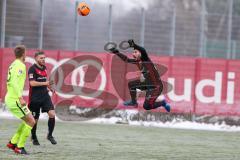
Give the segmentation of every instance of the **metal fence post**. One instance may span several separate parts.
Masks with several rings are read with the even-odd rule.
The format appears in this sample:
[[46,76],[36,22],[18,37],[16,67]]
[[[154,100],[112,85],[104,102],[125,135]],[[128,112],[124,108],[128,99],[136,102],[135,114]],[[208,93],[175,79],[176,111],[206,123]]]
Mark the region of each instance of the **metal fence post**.
[[236,40],[232,40],[232,59],[236,59],[237,58],[236,55]]
[[201,21],[200,36],[200,40],[199,55],[201,57],[206,57],[205,48],[206,47],[205,42],[205,22],[206,8],[206,4],[205,0],[202,0],[202,4],[201,17]]
[[110,42],[112,42],[112,5],[110,2],[109,7],[109,12],[108,23],[109,27],[108,40]]
[[203,42],[203,56],[206,57],[207,57],[207,53],[208,55],[207,51],[208,37],[204,35]]
[[140,42],[141,46],[144,46],[145,34],[145,10],[142,6],[141,11],[141,18],[142,16],[141,23],[141,31],[140,35],[141,37]]
[[228,42],[227,45],[228,43],[227,48],[227,58],[230,59],[231,57],[231,46],[232,32],[232,20],[233,6],[233,0],[229,0],[229,7],[228,22],[228,35],[227,40]]
[[79,18],[78,14],[77,9],[79,3],[80,2],[76,1],[75,6],[76,11],[75,12],[75,43],[74,50],[77,51],[79,47]]
[[2,3],[2,14],[1,29],[1,48],[4,48],[5,46],[5,33],[6,19],[6,8],[7,0],[3,0]]
[[45,1],[44,0],[40,0],[40,13],[41,11],[40,15],[41,13],[40,18],[40,22],[39,31],[39,35],[38,48],[41,49],[43,48],[43,34],[44,20],[44,13],[45,7],[44,3]]
[[176,38],[175,40],[176,32],[176,5],[174,0],[173,3],[173,13],[172,22],[172,26],[171,41],[171,51],[170,55],[173,56],[175,55],[175,48]]

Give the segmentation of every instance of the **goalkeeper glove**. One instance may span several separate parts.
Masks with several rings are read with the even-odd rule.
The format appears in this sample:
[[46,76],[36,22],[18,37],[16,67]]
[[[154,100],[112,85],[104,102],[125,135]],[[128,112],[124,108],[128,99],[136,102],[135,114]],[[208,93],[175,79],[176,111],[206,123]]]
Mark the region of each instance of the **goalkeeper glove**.
[[119,50],[115,48],[110,48],[109,51],[114,54],[120,53],[119,52]]
[[128,42],[130,47],[134,47],[135,45],[134,41],[135,40],[132,39],[128,40]]

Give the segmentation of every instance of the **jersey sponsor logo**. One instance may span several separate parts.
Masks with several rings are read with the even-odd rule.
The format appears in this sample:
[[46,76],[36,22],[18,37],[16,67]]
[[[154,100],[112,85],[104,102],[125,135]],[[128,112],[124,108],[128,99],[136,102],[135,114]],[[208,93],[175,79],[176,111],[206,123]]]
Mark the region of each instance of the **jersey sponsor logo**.
[[46,78],[47,74],[46,70],[42,71],[36,68],[35,69],[36,74],[37,74],[41,76],[45,76]]
[[48,78],[46,77],[38,77],[37,79],[39,80],[46,79]]

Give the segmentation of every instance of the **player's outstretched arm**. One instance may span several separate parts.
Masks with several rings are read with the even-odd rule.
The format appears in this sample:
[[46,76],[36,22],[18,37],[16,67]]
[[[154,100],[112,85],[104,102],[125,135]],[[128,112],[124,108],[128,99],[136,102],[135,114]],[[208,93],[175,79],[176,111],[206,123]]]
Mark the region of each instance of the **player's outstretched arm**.
[[131,59],[129,58],[125,55],[119,52],[120,51],[115,48],[110,48],[112,49],[109,49],[111,53],[115,54],[116,55],[124,61],[128,63],[135,63],[138,62],[134,59]]

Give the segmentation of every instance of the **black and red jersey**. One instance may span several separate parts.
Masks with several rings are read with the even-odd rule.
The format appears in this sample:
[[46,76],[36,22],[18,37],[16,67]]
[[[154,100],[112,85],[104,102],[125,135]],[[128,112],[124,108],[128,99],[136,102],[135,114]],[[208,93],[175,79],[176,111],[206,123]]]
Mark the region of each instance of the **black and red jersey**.
[[134,49],[136,49],[140,51],[141,55],[141,61],[136,61],[135,59],[131,59],[129,58],[125,55],[119,52],[115,54],[117,55],[124,61],[128,63],[136,64],[137,65],[139,69],[142,73],[145,79],[145,83],[147,83],[149,85],[162,85],[162,84],[159,73],[158,72],[154,64],[149,57],[145,49],[142,47],[135,44],[134,45]]
[[[40,67],[35,64],[31,66],[28,71],[28,75],[29,81],[34,81],[32,80],[39,82],[46,82],[47,80],[47,73],[46,66],[44,66]],[[29,100],[39,100],[43,97],[45,96],[49,96],[47,86],[33,86],[35,87],[30,86],[29,91]]]

